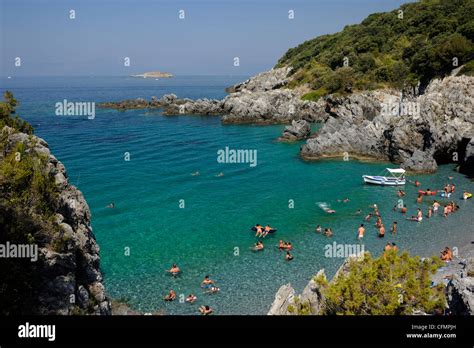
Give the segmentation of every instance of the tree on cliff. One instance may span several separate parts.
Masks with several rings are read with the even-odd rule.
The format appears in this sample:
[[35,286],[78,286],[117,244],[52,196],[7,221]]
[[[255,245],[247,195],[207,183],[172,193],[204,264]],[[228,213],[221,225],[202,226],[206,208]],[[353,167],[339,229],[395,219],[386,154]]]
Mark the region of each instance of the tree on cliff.
[[[419,81],[423,87],[433,78],[445,76],[458,66],[469,64],[474,58],[474,2],[470,0],[422,0],[402,5],[399,9],[390,12],[371,14],[359,24],[346,26],[341,32],[317,37],[288,50],[275,67],[293,66],[291,87],[303,85],[313,90],[305,95],[304,99],[315,100],[328,93],[347,93],[353,90],[361,90],[390,87],[400,88],[406,85],[416,85]],[[472,68],[459,73],[472,75]],[[353,88],[347,88],[347,80]]]
[[[32,133],[32,126],[14,114],[17,103],[11,92],[6,91],[4,95],[5,101],[0,103],[0,244],[5,245],[7,243],[21,245],[39,243],[45,244],[53,242],[54,237],[54,244],[61,243],[61,239],[57,237],[58,230],[53,221],[54,204],[57,194],[57,187],[52,176],[48,175],[47,157],[34,151],[35,144],[31,136],[23,135],[26,140],[13,143],[9,140],[9,133]],[[37,271],[37,264],[21,258],[1,258],[0,263],[0,315],[30,313],[35,306],[34,300],[35,296],[34,291],[38,287],[39,275]],[[60,249],[57,244],[53,246],[56,250]]]
[[11,127],[21,132],[29,134],[33,134],[33,129],[31,125],[16,115],[17,100],[14,98],[13,94],[9,91],[4,91],[4,102],[0,101],[0,130],[5,126]]
[[347,268],[328,284],[323,277],[314,280],[320,285],[324,301],[324,311],[320,314],[335,315],[410,315],[418,311],[435,314],[442,314],[446,306],[443,286],[431,287],[430,276],[439,268],[441,261],[436,258],[422,260],[418,257],[412,257],[406,252],[399,254],[395,251],[388,251],[378,258],[374,258],[367,252],[362,260],[350,260]]

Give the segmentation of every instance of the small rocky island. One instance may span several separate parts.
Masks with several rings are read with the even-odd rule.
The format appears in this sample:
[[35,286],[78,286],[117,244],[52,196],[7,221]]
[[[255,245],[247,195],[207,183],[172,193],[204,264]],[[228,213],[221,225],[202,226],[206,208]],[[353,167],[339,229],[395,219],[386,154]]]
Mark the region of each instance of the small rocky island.
[[151,78],[169,78],[173,77],[173,75],[169,73],[157,71],[153,71],[151,72],[146,72],[142,74],[130,75],[132,77]]

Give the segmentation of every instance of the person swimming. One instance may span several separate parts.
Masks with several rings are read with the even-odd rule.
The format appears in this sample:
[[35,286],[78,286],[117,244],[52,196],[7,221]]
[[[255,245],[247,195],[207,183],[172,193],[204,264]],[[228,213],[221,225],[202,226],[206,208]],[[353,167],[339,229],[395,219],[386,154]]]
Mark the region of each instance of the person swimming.
[[319,225],[317,225],[315,230],[317,233],[321,233],[322,229],[323,228]]
[[285,260],[288,261],[294,260],[293,259],[294,257],[293,256],[289,251],[287,251],[285,256]]
[[406,205],[402,205],[404,206],[400,209],[400,211],[402,214],[406,214],[407,213],[407,209]]
[[213,285],[215,285],[215,283],[214,281],[210,279],[209,275],[206,275],[204,279],[201,283],[201,287],[203,288],[207,288]]
[[209,288],[210,289],[205,292],[208,294],[214,294],[220,292],[220,288],[219,288],[215,286],[212,286]]
[[333,233],[331,228],[327,228],[325,229],[323,234],[327,237],[329,237],[333,236]]
[[164,297],[164,301],[171,301],[175,300],[177,295],[176,296],[176,292],[172,289],[171,289],[168,294]]
[[392,244],[392,248],[391,249],[397,252],[398,251],[398,247],[393,241]]
[[278,247],[280,251],[284,249],[285,249],[285,242],[282,240],[279,241],[279,245]]
[[387,251],[393,250],[392,249],[390,242],[387,242],[384,248],[385,253]]
[[195,172],[190,174],[193,176],[199,176],[200,174],[200,172],[198,171]]
[[116,203],[112,202],[106,206],[107,208],[111,209],[115,208],[115,204]]
[[221,172],[217,174],[216,173],[216,177],[222,177],[225,175],[223,174],[225,173]]
[[255,251],[260,251],[264,249],[264,246],[262,242],[258,241],[257,241],[254,246],[253,249]]
[[256,232],[255,236],[258,237],[264,236],[263,235],[263,226],[257,223],[254,228],[255,228]]
[[369,213],[365,218],[364,220],[366,221],[370,221],[372,216],[372,213]]
[[463,193],[462,199],[465,200],[472,198],[472,193],[465,191]]
[[271,226],[267,225],[266,225],[263,231],[262,236],[262,237],[266,237],[272,230],[274,230]]
[[192,294],[188,295],[188,296],[185,301],[192,304],[193,303],[197,300],[197,296],[193,295],[195,294]]
[[427,218],[431,218],[433,214],[433,208],[431,207],[428,208]]
[[361,215],[362,214],[362,210],[360,209],[358,209],[355,214],[356,215]]
[[178,275],[181,271],[179,267],[175,264],[173,264],[171,268],[168,270],[166,271],[168,272],[174,276]]
[[378,229],[379,228],[382,226],[382,220],[380,216],[377,218],[377,220],[375,225]]
[[199,310],[202,315],[209,315],[213,313],[213,311],[208,305],[204,305],[199,307]]
[[379,229],[379,232],[378,237],[380,238],[384,238],[385,234],[385,228],[383,224],[382,224]]
[[328,203],[318,203],[318,205],[324,212],[328,214],[333,214],[337,212],[333,209],[329,208],[330,207],[326,204]]
[[433,206],[433,213],[437,213],[440,206],[440,203],[436,200],[435,200],[432,206]]

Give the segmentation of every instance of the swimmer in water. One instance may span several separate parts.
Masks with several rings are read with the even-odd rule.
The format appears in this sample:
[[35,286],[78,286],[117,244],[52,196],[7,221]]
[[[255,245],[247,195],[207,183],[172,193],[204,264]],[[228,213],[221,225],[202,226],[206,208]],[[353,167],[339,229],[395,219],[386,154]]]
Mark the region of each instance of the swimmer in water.
[[222,177],[225,175],[223,174],[225,173],[221,172],[217,174],[216,177]]
[[175,300],[177,295],[176,294],[176,293],[172,288],[169,292],[164,298],[165,301],[171,301]]
[[195,294],[192,294],[188,295],[188,296],[185,301],[192,304],[193,303],[197,300],[197,296],[193,295]]
[[262,242],[258,241],[257,244],[256,242],[253,248],[254,251],[260,251],[264,249],[264,246]]
[[293,256],[289,251],[287,251],[285,256],[285,260],[288,261],[294,260],[293,259],[294,257]]
[[392,226],[391,231],[393,234],[396,234],[397,228],[397,223],[398,222],[394,221]]
[[207,315],[212,314],[213,310],[207,305],[205,307],[204,305],[200,307],[199,310],[202,315]]
[[205,292],[208,294],[214,294],[219,292],[220,290],[220,288],[213,286],[207,291]]
[[365,231],[364,224],[361,224],[359,228],[358,229],[358,238],[359,240],[363,238],[364,236]]
[[179,267],[175,264],[173,264],[171,268],[168,270],[166,271],[168,272],[174,276],[178,275],[181,271]]
[[206,275],[204,279],[201,283],[201,287],[209,287],[210,285],[214,285],[215,283],[214,281],[210,279],[208,275]]
[[318,233],[321,233],[322,229],[320,225],[317,225],[316,229],[314,230]]
[[107,208],[113,209],[114,207],[115,209],[115,203],[113,202],[109,204],[108,203]]
[[332,230],[331,228],[327,228],[325,229],[323,234],[327,237],[331,237],[333,234]]
[[199,176],[200,174],[200,172],[198,171],[195,172],[190,174],[193,176]]

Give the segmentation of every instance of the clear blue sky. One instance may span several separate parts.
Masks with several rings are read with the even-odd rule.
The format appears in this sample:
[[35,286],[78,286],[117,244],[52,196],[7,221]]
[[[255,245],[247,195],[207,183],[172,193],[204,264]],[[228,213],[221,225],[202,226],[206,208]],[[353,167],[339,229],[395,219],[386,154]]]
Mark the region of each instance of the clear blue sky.
[[[408,0],[165,0],[0,0],[0,41],[1,75],[123,75],[155,70],[170,72],[176,75],[251,75],[271,68],[287,49],[316,36],[341,30],[345,25],[358,23],[370,13],[392,10]],[[22,67],[14,67],[14,57],[21,57]],[[124,57],[131,57],[131,66],[126,68],[123,64]],[[186,18],[182,21],[177,17],[180,9],[184,9]],[[69,19],[69,9],[76,10],[76,20]],[[296,14],[293,20],[288,20],[288,12],[291,8]],[[240,67],[234,67],[233,57],[240,57]]]

